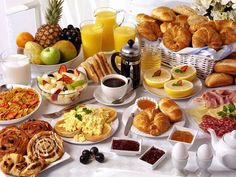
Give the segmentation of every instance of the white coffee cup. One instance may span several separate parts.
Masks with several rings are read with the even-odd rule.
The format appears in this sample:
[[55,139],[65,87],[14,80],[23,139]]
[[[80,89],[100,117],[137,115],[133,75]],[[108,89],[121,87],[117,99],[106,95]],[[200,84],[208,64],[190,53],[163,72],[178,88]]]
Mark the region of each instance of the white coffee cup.
[[104,76],[101,82],[101,86],[103,93],[109,100],[113,101],[120,98],[124,96],[131,87],[132,85],[132,79],[130,78],[126,78],[125,76],[118,74],[109,74],[111,75]]

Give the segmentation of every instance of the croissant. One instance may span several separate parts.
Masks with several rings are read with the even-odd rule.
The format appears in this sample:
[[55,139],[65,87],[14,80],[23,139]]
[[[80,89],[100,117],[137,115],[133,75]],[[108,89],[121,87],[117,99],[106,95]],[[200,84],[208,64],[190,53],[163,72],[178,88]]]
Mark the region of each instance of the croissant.
[[184,28],[180,26],[175,25],[175,26],[169,29],[164,33],[163,38],[163,42],[165,46],[175,52],[176,52],[184,48],[189,46],[191,42],[191,34],[188,29]]
[[192,46],[195,48],[200,48],[206,46],[207,46],[216,50],[220,49],[221,45],[222,47],[222,42],[220,34],[213,29],[214,28],[208,27],[202,27],[199,29],[193,34],[192,39]]
[[190,27],[189,29],[191,33],[193,33],[198,30],[201,26],[202,25],[207,22],[208,22],[208,21],[207,17],[199,15],[192,15],[194,16],[189,16],[187,20],[188,23]]
[[143,37],[147,39],[148,40],[152,41],[156,41],[158,38],[162,36],[162,33],[159,26],[156,22],[144,22],[140,24],[139,24],[137,28],[138,34]]
[[225,45],[230,44],[236,41],[236,34],[232,28],[228,27],[225,27],[227,28],[223,28],[220,32],[220,34],[223,44]]
[[142,13],[138,14],[137,13],[136,20],[138,23],[147,22],[157,22],[157,20],[150,16]]

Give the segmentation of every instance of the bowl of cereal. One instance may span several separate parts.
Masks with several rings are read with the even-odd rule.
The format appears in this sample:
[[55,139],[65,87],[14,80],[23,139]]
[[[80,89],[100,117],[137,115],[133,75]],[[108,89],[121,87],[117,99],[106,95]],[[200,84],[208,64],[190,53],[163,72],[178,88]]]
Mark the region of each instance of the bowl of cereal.
[[76,69],[68,69],[65,64],[60,66],[59,70],[47,73],[37,77],[37,83],[42,95],[53,104],[62,105],[70,104],[71,103],[77,99],[80,95],[83,89],[87,88],[87,79],[85,74],[81,72]]

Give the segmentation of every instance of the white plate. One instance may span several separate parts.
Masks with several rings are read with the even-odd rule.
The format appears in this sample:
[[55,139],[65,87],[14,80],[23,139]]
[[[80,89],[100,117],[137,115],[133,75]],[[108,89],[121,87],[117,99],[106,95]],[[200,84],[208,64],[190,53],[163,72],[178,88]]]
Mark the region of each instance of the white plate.
[[103,93],[101,87],[98,87],[94,92],[94,97],[96,100],[97,101],[102,104],[109,106],[119,106],[127,104],[134,100],[134,99],[136,96],[136,91],[134,90],[132,95],[128,98],[122,103],[118,104],[112,104],[110,100],[107,98],[106,97]]
[[34,109],[34,111],[27,115],[23,117],[15,119],[9,120],[0,120],[0,125],[15,124],[24,120],[28,119],[32,114],[38,110],[42,102],[42,98],[39,92],[35,89],[29,86],[22,85],[18,84],[9,84],[7,85],[12,85],[14,89],[15,88],[19,87],[22,88],[30,88],[32,89],[38,94],[39,98],[39,102],[38,106]]
[[[94,142],[90,141],[78,142],[76,141],[72,138],[61,137],[64,141],[72,144],[80,145],[84,145],[95,144],[103,141],[113,136],[113,135],[117,130],[119,127],[119,123],[118,116],[111,124],[112,131],[110,135],[104,139],[99,141]],[[59,120],[64,118],[60,117],[56,119],[53,119],[51,122],[52,127],[54,127],[57,121],[59,121]],[[85,105],[88,107],[100,107],[102,106],[93,105],[89,104]]]
[[[186,121],[186,117],[187,118],[185,113],[183,109],[182,108],[183,116],[183,117],[181,121],[174,123],[170,129],[169,127],[169,130],[158,136],[154,136],[143,132],[137,129],[136,127],[132,126],[131,128],[131,132],[135,133],[136,134],[144,137],[155,138],[159,138],[168,137],[171,132],[172,128],[174,127],[173,125],[184,126]],[[123,125],[124,124],[125,126],[127,122],[129,117],[130,117],[130,114],[134,105],[129,106],[123,113],[122,118]]]
[[144,80],[143,82],[143,85],[146,90],[151,93],[161,97],[169,97],[170,99],[177,100],[187,99],[192,97],[196,95],[200,92],[202,88],[202,84],[201,80],[197,78],[193,83],[193,94],[189,96],[180,98],[174,98],[170,96],[168,96],[164,90],[165,89],[160,89],[152,87],[146,84]]
[[[49,165],[44,169],[40,172],[40,173],[54,166],[67,160],[70,159],[70,155],[69,154],[65,152],[63,156],[58,160],[54,162]],[[4,173],[0,171],[0,176],[3,177],[12,177],[12,176],[4,174]]]

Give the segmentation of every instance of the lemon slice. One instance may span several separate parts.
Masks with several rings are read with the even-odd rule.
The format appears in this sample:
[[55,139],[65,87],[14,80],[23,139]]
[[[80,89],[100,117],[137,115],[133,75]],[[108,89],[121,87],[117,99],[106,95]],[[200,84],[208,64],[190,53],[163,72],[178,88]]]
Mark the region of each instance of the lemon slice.
[[174,78],[176,79],[185,80],[192,81],[196,78],[196,74],[197,74],[196,70],[193,66],[187,65],[182,65],[175,67],[171,69],[171,73]]
[[[147,84],[148,85],[152,87],[159,88],[163,88],[165,82],[169,81],[171,79],[171,75],[169,71],[166,70],[161,68],[162,69],[150,69],[144,72],[144,80]],[[159,76],[154,76],[154,74],[159,70],[161,71]]]
[[173,80],[166,82],[164,85],[164,89],[167,95],[168,95],[174,98],[181,98],[191,95],[193,92],[193,84],[189,81],[185,80],[181,80],[183,84],[175,86],[177,85],[175,84],[180,80]]

